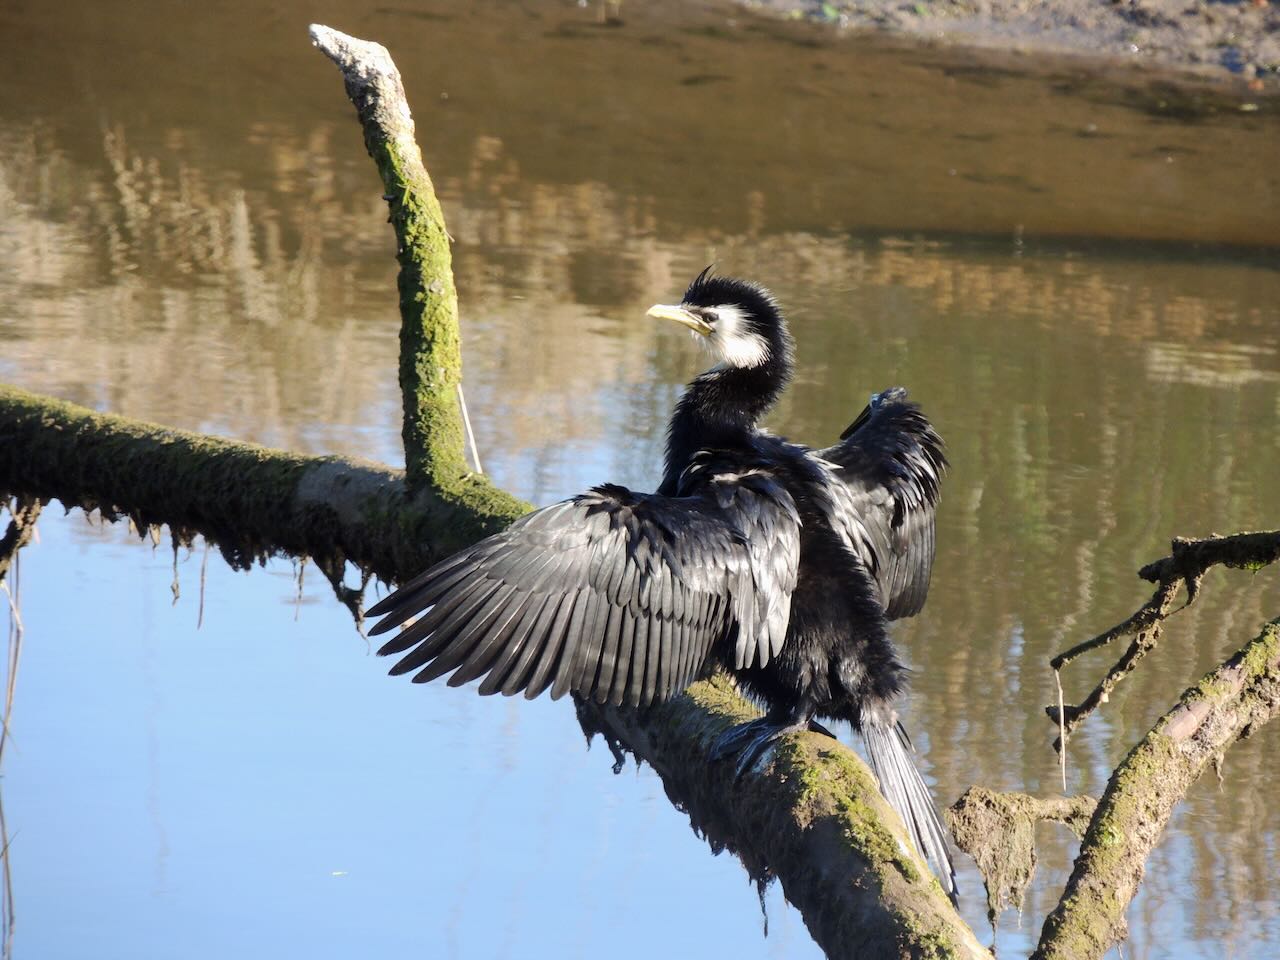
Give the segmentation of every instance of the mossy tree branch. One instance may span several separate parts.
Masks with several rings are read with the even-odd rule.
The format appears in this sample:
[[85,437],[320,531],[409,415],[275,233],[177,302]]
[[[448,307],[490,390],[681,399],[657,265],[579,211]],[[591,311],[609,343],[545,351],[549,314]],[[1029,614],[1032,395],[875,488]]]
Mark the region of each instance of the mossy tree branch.
[[1124,915],[1143,878],[1145,861],[1163,833],[1175,807],[1202,772],[1230,746],[1280,714],[1280,622],[1270,622],[1259,636],[1183,695],[1181,699],[1134,748],[1114,772],[1092,818],[1062,898],[1045,922],[1040,943],[1031,960],[1088,960],[1099,957],[1128,934]]
[[639,714],[578,701],[579,719],[588,735],[603,734],[621,763],[622,749],[647,762],[658,772],[673,803],[689,814],[692,826],[715,850],[729,849],[738,856],[758,883],[776,875],[788,900],[799,909],[812,936],[831,960],[910,957],[990,957],[952,906],[926,865],[913,853],[901,822],[884,800],[869,769],[851,749],[824,736],[808,733],[786,737],[767,764],[758,764],[735,783],[732,764],[708,761],[711,746],[726,729],[759,715],[741,697],[728,677],[720,675],[695,684],[683,696]]
[[379,464],[339,457],[313,457],[164,427],[106,414],[0,383],[0,490],[100,512],[109,520],[128,515],[140,531],[165,523],[182,542],[201,534],[217,545],[232,567],[243,568],[276,553],[313,557],[328,566],[348,560],[385,580],[403,579],[430,563],[504,527],[511,520],[504,500],[498,510],[482,511],[476,498],[469,502],[442,497],[429,487],[410,492],[403,473]]
[[465,456],[463,424],[458,414],[462,371],[457,295],[452,268],[450,241],[440,204],[423,160],[398,69],[384,46],[351,37],[319,24],[310,26],[311,41],[339,67],[363,130],[365,145],[382,179],[397,243],[399,305],[401,316],[399,377],[403,403],[402,435],[409,489],[429,486],[438,496],[476,506],[481,512],[514,518],[527,511],[528,506],[468,472]]
[[[0,385],[0,489],[103,513],[107,519],[130,518],[141,531],[166,523],[180,541],[201,533],[217,544],[228,562],[240,568],[277,553],[315,557],[322,568],[346,559],[387,580],[405,579],[432,561],[506,525],[506,518],[436,497],[429,489],[410,493],[402,472],[372,463],[337,457],[310,457],[134,421]],[[669,791],[714,845],[733,848],[755,876],[776,876],[830,956],[963,957],[986,955],[924,865],[904,851],[905,833],[861,760],[845,746],[808,734],[786,739],[769,765],[733,783],[731,764],[711,764],[708,746],[727,726],[755,715],[750,705],[722,681],[696,684],[687,694],[639,716],[610,712],[599,727],[658,769]]]

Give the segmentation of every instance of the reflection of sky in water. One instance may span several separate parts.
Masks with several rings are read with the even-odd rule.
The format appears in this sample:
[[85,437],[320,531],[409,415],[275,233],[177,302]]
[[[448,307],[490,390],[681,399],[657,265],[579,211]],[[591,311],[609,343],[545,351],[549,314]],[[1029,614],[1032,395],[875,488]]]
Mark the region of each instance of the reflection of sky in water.
[[817,956],[797,915],[769,893],[770,938],[763,940],[757,895],[735,859],[709,856],[648,769],[615,777],[602,743],[588,753],[568,705],[475,697],[466,691],[393,682],[314,579],[295,621],[295,580],[284,562],[245,576],[210,561],[202,630],[195,631],[200,552],[181,563],[182,599],[169,605],[170,554],[129,543],[116,532],[85,532],[81,520],[48,518],[41,525],[41,541],[23,557],[23,609],[28,632],[17,705],[17,746],[7,759],[5,799],[11,832],[20,957],[402,956],[461,957],[591,956],[646,957],[672,943],[693,954],[770,957]]

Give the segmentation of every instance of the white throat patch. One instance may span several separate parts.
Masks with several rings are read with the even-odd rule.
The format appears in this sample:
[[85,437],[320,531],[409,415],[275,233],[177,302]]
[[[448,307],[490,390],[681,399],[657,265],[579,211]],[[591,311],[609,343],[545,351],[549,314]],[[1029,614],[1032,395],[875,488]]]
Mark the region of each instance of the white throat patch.
[[760,366],[769,358],[769,346],[765,338],[747,329],[746,317],[741,308],[731,304],[714,307],[715,318],[712,333],[706,336],[696,335],[696,339],[700,341],[727,366],[745,368]]

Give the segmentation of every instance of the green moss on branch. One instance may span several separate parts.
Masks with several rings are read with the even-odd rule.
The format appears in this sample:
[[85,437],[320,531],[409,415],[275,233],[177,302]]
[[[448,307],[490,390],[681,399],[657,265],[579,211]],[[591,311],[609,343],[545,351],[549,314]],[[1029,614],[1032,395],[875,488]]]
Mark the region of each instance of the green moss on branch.
[[216,543],[229,563],[241,568],[277,552],[351,561],[386,580],[404,579],[434,561],[506,526],[514,502],[522,513],[528,506],[504,494],[485,509],[487,483],[477,478],[470,498],[443,498],[429,489],[409,491],[401,472],[374,463],[338,457],[312,457],[131,420],[0,384],[0,491],[62,501],[69,508],[100,509],[108,519],[128,515],[140,529],[166,523],[184,540],[198,533]]
[[1273,621],[1249,644],[1185,694],[1130,753],[1113,774],[1086,833],[1070,879],[1057,908],[1048,916],[1034,960],[1089,960],[1100,956],[1126,936],[1125,913],[1143,878],[1146,859],[1162,835],[1176,805],[1209,764],[1238,739],[1280,714],[1280,621]]
[[735,782],[732,763],[710,763],[710,746],[723,731],[756,715],[726,677],[692,685],[685,695],[638,715],[580,703],[578,713],[588,734],[598,732],[650,763],[661,775],[668,793],[715,849],[733,849],[757,880],[777,876],[789,901],[799,909],[812,935],[829,957],[989,957],[951,905],[932,874],[910,852],[902,825],[883,799],[871,773],[852,750],[825,737],[807,733],[786,737],[768,759]]
[[363,130],[365,145],[381,176],[397,241],[399,307],[401,315],[399,378],[403,402],[402,435],[409,489],[430,488],[437,496],[485,514],[516,518],[528,509],[524,503],[469,473],[465,461],[463,426],[459,411],[462,370],[457,296],[451,264],[451,248],[443,213],[421,154],[399,72],[384,46],[350,37],[322,26],[311,26],[312,41],[340,68]]

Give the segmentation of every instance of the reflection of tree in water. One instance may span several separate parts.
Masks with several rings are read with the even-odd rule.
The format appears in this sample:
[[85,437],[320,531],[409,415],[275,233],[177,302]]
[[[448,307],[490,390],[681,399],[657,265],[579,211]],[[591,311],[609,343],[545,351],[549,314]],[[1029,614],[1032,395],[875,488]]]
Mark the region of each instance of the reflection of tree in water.
[[[495,137],[477,138],[466,173],[439,183],[452,233],[467,343],[468,394],[486,461],[497,451],[511,473],[539,471],[539,491],[555,497],[582,469],[565,458],[609,456],[638,484],[655,474],[662,425],[675,392],[694,366],[687,344],[641,319],[644,306],[675,293],[707,261],[773,282],[796,321],[803,369],[775,427],[814,442],[838,432],[870,391],[901,380],[927,404],[949,441],[954,467],[943,508],[937,581],[925,616],[899,632],[922,671],[915,705],[941,795],[952,798],[971,783],[1048,789],[1056,772],[1041,707],[1053,699],[1045,663],[1054,651],[1132,604],[1136,584],[1122,574],[1163,551],[1168,535],[1274,524],[1275,418],[1280,407],[1276,326],[1280,275],[1243,264],[1016,250],[987,243],[768,232],[768,201],[756,198],[751,230],[738,236],[663,224],[649,198],[621,195],[599,183],[551,184],[528,181]],[[307,134],[263,124],[256,132],[273,177],[250,183],[190,150],[180,130],[152,152],[133,147],[123,127],[107,128],[98,167],[72,161],[41,127],[6,131],[0,150],[0,304],[4,375],[30,387],[120,412],[292,447],[369,452],[369,424],[394,432],[400,396],[384,372],[394,367],[396,328],[384,207],[347,182],[324,125]],[[1150,888],[1134,908],[1150,912],[1193,889],[1195,935],[1249,943],[1248,890],[1264,889],[1280,829],[1280,812],[1259,799],[1272,778],[1255,743],[1232,750],[1224,795],[1203,784],[1188,799],[1177,837],[1153,856]],[[1150,725],[1191,677],[1224,658],[1280,601],[1280,590],[1222,584],[1169,630],[1163,644],[1181,650],[1136,675],[1111,712],[1073,740],[1071,760],[1078,786],[1096,791],[1133,731]],[[1060,837],[1043,847],[1041,880],[1063,876],[1071,849]],[[1033,885],[1027,907],[1042,916],[1052,882]]]
[[[42,504],[37,500],[22,498],[11,500],[5,498],[0,504],[3,508],[0,514],[8,516],[4,534],[0,538],[0,590],[3,594],[8,618],[4,693],[0,708],[0,765],[2,765],[5,748],[11,738],[13,708],[24,629],[21,614],[21,550],[35,536],[35,525],[42,510]],[[0,900],[0,956],[6,959],[12,956],[15,927],[14,903],[10,851],[10,837],[4,812],[2,791],[4,779],[0,776],[0,870],[2,874]]]

